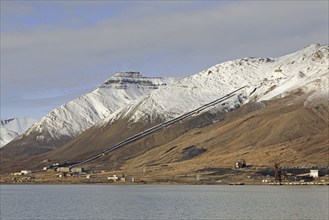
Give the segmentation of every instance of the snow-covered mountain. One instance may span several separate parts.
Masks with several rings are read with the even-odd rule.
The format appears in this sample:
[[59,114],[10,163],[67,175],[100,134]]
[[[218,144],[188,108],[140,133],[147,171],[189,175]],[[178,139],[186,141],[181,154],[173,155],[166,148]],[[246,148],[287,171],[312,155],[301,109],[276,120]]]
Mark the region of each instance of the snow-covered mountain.
[[134,100],[152,91],[172,83],[175,79],[171,78],[151,77],[144,77],[138,72],[119,72],[107,80],[97,88],[91,92],[69,102],[53,110],[30,128],[24,134],[17,142],[15,145],[42,145],[43,148],[55,148],[60,144],[77,136],[87,129],[111,114],[115,111],[125,106]]
[[275,97],[282,96],[294,90],[299,89],[306,93],[313,93],[328,96],[328,76],[329,49],[328,45],[323,46],[314,44],[294,53],[277,58],[246,58],[225,62],[214,66],[192,76],[179,80],[175,83],[163,89],[159,89],[131,103],[124,108],[111,115],[99,125],[110,124],[121,118],[127,118],[130,122],[147,121],[160,118],[164,121],[178,116],[221,97],[234,90],[244,86],[248,86],[246,89],[242,90],[241,95],[230,100],[223,106],[229,110],[250,101],[258,101],[271,99]]
[[[95,124],[102,130],[123,119],[121,123],[144,123],[146,127],[181,115],[219,98],[243,86],[248,86],[240,91],[240,95],[233,97],[216,107],[221,110],[229,111],[251,101],[261,101],[283,96],[293,91],[299,90],[302,92],[312,94],[309,98],[328,97],[328,70],[329,49],[328,45],[323,46],[315,44],[288,55],[276,58],[250,58],[239,59],[222,63],[209,68],[197,74],[178,80],[158,78],[146,78],[135,72],[124,72],[116,74],[93,91],[61,106],[52,111],[29,129],[21,138],[14,141],[13,145],[20,148],[28,146],[33,147],[38,146],[38,150],[32,149],[28,151],[39,152],[40,145],[44,152],[67,143]],[[91,136],[85,139],[90,140]]]
[[[18,155],[24,155],[20,158],[33,154],[40,154],[58,146],[63,147],[44,155],[57,161],[78,161],[86,159],[131,136],[161,122],[166,121],[190,111],[226,95],[234,90],[244,87],[237,95],[215,106],[212,110],[220,114],[234,109],[249,102],[256,102],[273,99],[288,96],[289,100],[285,104],[301,99],[307,107],[315,101],[322,103],[329,100],[329,46],[313,44],[289,55],[276,58],[255,58],[251,57],[220,63],[199,73],[179,80],[156,78],[146,78],[137,73],[130,72],[117,74],[105,82],[95,90],[54,110],[35,124],[22,136],[1,149],[2,156],[9,160]],[[176,138],[176,134],[171,137],[158,136],[145,141],[150,149],[157,140],[163,138],[163,142]],[[138,148],[124,149],[129,153],[134,152],[139,154],[143,144]],[[175,130],[170,132],[180,135],[190,127],[186,126],[180,133]],[[290,128],[284,124],[282,131]],[[193,121],[197,117],[187,119]]]
[[[141,154],[154,147],[159,146],[159,142],[169,143],[191,129],[204,125],[204,121],[211,123],[220,120],[224,120],[226,113],[248,103],[245,107],[250,110],[261,108],[267,109],[266,103],[260,103],[260,101],[269,100],[273,103],[281,103],[275,98],[286,97],[290,100],[290,105],[303,101],[305,106],[313,105],[313,99],[321,100],[318,103],[324,103],[323,98],[329,99],[328,83],[329,71],[328,67],[329,61],[329,46],[312,45],[297,52],[277,58],[245,58],[222,63],[209,68],[197,74],[178,80],[174,83],[163,88],[159,88],[121,108],[56,151],[49,152],[48,156],[56,160],[79,161],[87,159],[130,137],[139,133],[143,134],[145,130],[160,123],[182,115],[220,98],[236,90],[242,88],[235,95],[222,102],[207,109],[196,112],[188,118],[180,120],[174,125],[167,126],[162,130],[141,140],[137,140],[134,144],[126,145],[120,152],[128,152],[121,159],[129,158],[131,153]],[[290,129],[284,122],[279,133]],[[240,120],[238,114],[234,116],[234,112],[229,116]],[[276,114],[280,115],[280,111],[285,108],[280,108]],[[308,132],[303,130],[302,135]]]
[[21,117],[19,118],[14,118],[0,121],[0,147],[2,147],[17,137],[22,134],[38,120],[32,118],[26,117]]

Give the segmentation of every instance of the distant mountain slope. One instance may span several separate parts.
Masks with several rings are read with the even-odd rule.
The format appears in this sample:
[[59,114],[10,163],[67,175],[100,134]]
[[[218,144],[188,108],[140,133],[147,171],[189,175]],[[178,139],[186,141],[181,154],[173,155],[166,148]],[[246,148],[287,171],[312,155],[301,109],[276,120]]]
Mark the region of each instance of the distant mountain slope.
[[289,96],[293,92],[299,91],[302,94],[308,94],[308,101],[312,102],[317,97],[328,96],[328,65],[329,51],[328,46],[312,45],[290,55],[277,58],[248,58],[231,61],[216,65],[197,74],[180,80],[169,86],[154,91],[132,102],[125,107],[115,112],[105,119],[82,134],[77,138],[67,144],[57,151],[50,153],[55,156],[58,161],[61,155],[66,160],[80,160],[101,152],[108,147],[132,135],[142,131],[154,125],[178,116],[221,97],[232,91],[245,85],[249,86],[239,94],[214,107],[219,112],[225,113],[233,110],[247,103],[256,102],[275,99],[281,97]]
[[21,138],[14,141],[10,144],[20,149],[20,153],[36,154],[51,150],[63,144],[77,136],[96,123],[108,116],[115,111],[123,107],[132,101],[152,91],[172,83],[174,79],[170,78],[152,77],[144,77],[138,72],[119,72],[90,93],[86,94],[63,105],[53,110],[30,128]]
[[14,118],[0,121],[0,147],[2,147],[17,137],[22,134],[38,120],[32,118],[26,117],[21,117],[19,118]]

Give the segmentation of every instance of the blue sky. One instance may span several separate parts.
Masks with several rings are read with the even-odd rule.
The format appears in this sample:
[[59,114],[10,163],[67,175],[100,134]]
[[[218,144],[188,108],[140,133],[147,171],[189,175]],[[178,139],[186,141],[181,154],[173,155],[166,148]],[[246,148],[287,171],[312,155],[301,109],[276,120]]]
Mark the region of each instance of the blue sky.
[[39,119],[53,109],[91,90],[117,72],[133,70],[140,71],[146,76],[171,76],[182,77],[194,74],[220,62],[249,56],[260,57],[274,57],[293,52],[313,43],[328,44],[328,1],[179,1],[11,1],[1,0],[1,119],[22,116],[29,116]]

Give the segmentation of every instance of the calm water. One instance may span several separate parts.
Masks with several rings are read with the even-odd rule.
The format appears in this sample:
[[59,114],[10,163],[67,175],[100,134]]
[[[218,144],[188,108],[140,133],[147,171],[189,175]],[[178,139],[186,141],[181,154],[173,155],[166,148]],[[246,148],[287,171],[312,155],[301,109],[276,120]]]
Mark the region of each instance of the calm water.
[[328,219],[328,187],[286,186],[195,186],[173,185],[68,185],[1,185],[0,203],[1,207],[0,220],[12,219],[88,219],[207,219]]

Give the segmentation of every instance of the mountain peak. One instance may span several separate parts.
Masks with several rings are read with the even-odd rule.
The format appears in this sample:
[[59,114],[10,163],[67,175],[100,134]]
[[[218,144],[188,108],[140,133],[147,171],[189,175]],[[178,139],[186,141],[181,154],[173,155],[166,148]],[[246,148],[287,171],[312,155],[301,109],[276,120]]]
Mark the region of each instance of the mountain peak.
[[139,80],[141,80],[147,78],[143,76],[140,72],[134,71],[121,71],[117,73],[104,82],[102,86],[106,85],[115,84],[121,84],[135,82]]
[[143,76],[140,72],[136,71],[121,71],[117,73],[112,77],[118,77],[133,78],[142,78]]
[[101,88],[108,87],[112,87],[118,89],[127,89],[131,87],[139,87],[137,88],[144,87],[150,89],[156,89],[160,86],[164,86],[168,84],[169,83],[170,84],[175,80],[171,78],[153,77],[147,77],[143,76],[140,72],[136,71],[129,71],[125,72],[123,71],[117,73],[104,82],[100,87]]

